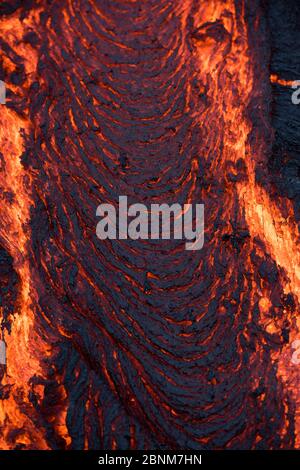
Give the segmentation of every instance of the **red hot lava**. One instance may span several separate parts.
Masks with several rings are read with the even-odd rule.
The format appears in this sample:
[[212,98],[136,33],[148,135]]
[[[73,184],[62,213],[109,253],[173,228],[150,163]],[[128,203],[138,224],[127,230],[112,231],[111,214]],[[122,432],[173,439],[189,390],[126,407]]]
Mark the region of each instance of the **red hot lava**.
[[[300,448],[299,371],[292,362],[293,342],[300,338],[297,311],[300,289],[299,236],[293,207],[287,198],[276,195],[267,171],[273,136],[270,114],[271,82],[280,80],[268,72],[269,50],[264,10],[259,0],[210,0],[202,3],[195,0],[100,1],[84,0],[5,2],[0,10],[1,72],[7,87],[7,102],[2,105],[0,171],[1,203],[0,238],[1,321],[7,356],[0,389],[1,449],[277,449]],[[202,251],[186,252],[183,240],[97,240],[95,211],[99,203],[115,203],[124,193],[132,203],[205,203],[205,242]]]

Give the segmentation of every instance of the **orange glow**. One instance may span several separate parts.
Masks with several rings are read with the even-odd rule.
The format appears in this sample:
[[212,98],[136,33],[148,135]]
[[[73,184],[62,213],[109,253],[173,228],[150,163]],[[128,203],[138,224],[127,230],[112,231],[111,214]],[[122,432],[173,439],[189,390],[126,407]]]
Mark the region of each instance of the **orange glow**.
[[277,76],[276,74],[272,74],[270,77],[271,83],[276,83],[283,86],[289,87],[293,87],[294,83],[295,85],[295,80],[286,80]]
[[[173,13],[177,15],[180,34],[174,36],[174,44],[159,45],[167,50],[160,67],[168,67],[175,50],[178,57],[173,73],[184,90],[182,102],[185,114],[191,118],[185,131],[188,136],[178,151],[178,167],[183,154],[182,146],[192,147],[192,154],[181,176],[179,171],[175,183],[186,188],[185,203],[193,202],[196,193],[215,209],[206,216],[206,226],[211,231],[205,261],[197,261],[193,278],[189,274],[189,264],[181,272],[179,263],[168,278],[168,272],[163,280],[153,267],[139,259],[138,274],[130,272],[130,261],[124,257],[121,268],[111,263],[109,282],[118,273],[118,283],[111,287],[96,282],[103,274],[94,275],[78,259],[78,289],[88,285],[103,307],[102,315],[90,308],[88,322],[95,320],[95,328],[101,329],[104,347],[111,341],[113,345],[108,356],[100,352],[101,377],[112,397],[127,400],[126,407],[130,407],[129,438],[131,449],[137,446],[134,421],[135,414],[147,418],[142,399],[158,409],[175,424],[186,415],[180,402],[200,383],[210,366],[194,369],[216,337],[216,323],[220,323],[216,345],[240,317],[246,294],[248,311],[241,318],[245,326],[242,340],[251,342],[247,327],[253,311],[257,312],[259,328],[281,346],[268,353],[284,396],[285,421],[279,431],[284,435],[288,424],[287,411],[290,398],[295,406],[295,425],[296,447],[300,449],[300,371],[291,363],[292,342],[300,338],[300,319],[286,307],[282,308],[282,317],[271,316],[276,306],[267,283],[257,277],[251,256],[261,252],[275,263],[278,271],[278,281],[285,295],[292,294],[300,301],[300,264],[299,233],[292,204],[283,198],[272,199],[269,182],[257,182],[256,168],[267,166],[266,156],[269,151],[259,124],[271,138],[272,130],[264,111],[264,98],[258,89],[255,51],[251,50],[243,0],[238,11],[234,0],[213,0],[195,3],[191,0],[179,0],[165,21],[170,21]],[[26,137],[39,134],[29,116],[28,90],[36,79],[42,87],[46,81],[37,76],[39,57],[37,51],[22,39],[28,31],[37,30],[41,9],[37,9],[21,21],[18,14],[0,19],[0,33],[21,58],[25,66],[26,80],[21,86],[10,85],[10,90],[25,103],[25,112],[19,113],[8,106],[1,106],[0,142],[4,163],[0,169],[1,208],[0,241],[14,260],[14,268],[19,280],[19,290],[10,334],[5,330],[4,337],[7,348],[7,370],[1,384],[11,388],[8,400],[0,400],[0,448],[12,449],[19,445],[27,449],[49,449],[46,430],[37,424],[36,411],[30,399],[32,392],[41,408],[46,394],[47,369],[55,352],[51,342],[42,337],[37,320],[38,314],[46,324],[52,322],[39,307],[39,287],[45,280],[37,278],[30,252],[31,233],[30,220],[36,174],[22,165],[21,156],[26,147]],[[54,372],[59,404],[52,415],[45,418],[67,449],[71,447],[73,441],[67,428],[68,390],[62,376]],[[66,111],[66,117],[78,138],[78,145],[98,170],[103,163],[94,148],[85,151],[79,126],[81,116],[71,108]],[[191,301],[193,308],[186,318],[166,312],[159,323],[163,302],[172,290],[177,292],[180,306]],[[103,101],[94,97],[90,100],[100,114],[107,100],[113,117],[123,99],[107,82],[103,88]],[[64,293],[58,279],[51,278],[51,261],[57,269],[58,261],[49,249],[39,261],[47,277],[45,289],[53,288],[54,295]],[[68,11],[75,15],[73,4],[68,0],[68,9],[62,11],[64,38],[68,51],[75,47],[76,32]],[[71,233],[69,243],[71,255],[61,242],[65,236],[63,226],[58,226],[57,249],[65,258],[74,262],[79,241]],[[210,304],[216,298],[218,302],[215,318],[207,325],[208,332],[201,344],[195,333],[197,325],[206,317]],[[81,157],[68,132],[65,141],[78,173],[70,175],[80,188]],[[64,78],[74,101],[82,111],[85,105],[76,94],[75,79],[81,83],[82,78],[74,64],[74,83],[66,72]],[[193,290],[190,298],[184,297],[191,282],[201,282],[208,278],[211,282],[209,299]],[[115,149],[105,137],[105,130],[99,129],[97,134],[104,144],[104,152],[114,171],[117,158]],[[50,49],[49,60],[61,55],[61,43],[57,42],[48,18]],[[75,335],[67,321],[56,326],[57,338],[67,339],[71,345]],[[61,166],[48,160],[44,170],[57,178],[57,189],[63,194],[62,181],[59,177]],[[270,82],[292,87],[294,82],[266,73],[262,78],[270,89]],[[247,229],[246,243],[237,249],[222,241],[238,239],[238,229]],[[110,287],[125,300],[118,312],[105,293]],[[186,390],[170,405],[167,386],[174,390],[181,379]],[[122,281],[131,292],[136,317],[127,309]],[[59,159],[64,159],[54,131],[48,144]],[[162,183],[170,168],[166,166],[148,186],[151,190]],[[154,357],[151,371],[159,376],[158,384],[152,383],[146,357],[149,350]],[[224,272],[219,276],[214,272],[216,256],[224,254]],[[15,63],[3,53],[3,68],[8,75],[15,70]],[[158,148],[163,140],[176,135],[176,127],[166,130],[168,135],[157,134],[155,143]],[[146,311],[151,323],[151,308],[159,319],[147,335]],[[263,343],[251,352],[250,364],[263,355]],[[116,39],[115,46],[130,56],[132,48]],[[194,441],[210,445],[210,438],[197,432]],[[286,343],[280,343],[285,321],[290,328]],[[129,348],[138,338],[141,355],[134,355]],[[170,109],[162,107],[161,118],[163,125],[168,121]],[[95,10],[103,22],[109,24],[109,19],[96,4]],[[236,347],[241,357],[244,351],[241,337],[236,337]],[[133,395],[136,380],[141,391],[141,403]],[[220,379],[212,376],[208,379],[209,386],[219,387]],[[252,121],[250,110],[254,100],[258,124]],[[53,130],[55,123],[52,101],[48,110]],[[253,388],[258,387],[261,377],[253,371]],[[89,244],[93,240],[88,227],[82,230]],[[201,148],[196,148],[194,134],[201,133]],[[164,328],[170,330],[170,344],[163,340]],[[83,36],[82,47],[87,52],[92,45]],[[97,410],[102,434],[104,410]],[[151,418],[146,423],[154,436],[156,428]],[[176,109],[174,120],[179,128],[182,117]],[[181,356],[175,349],[178,345],[191,354]],[[141,271],[152,288],[144,289]],[[118,341],[123,334],[129,342],[119,347]],[[229,286],[219,299],[217,295],[223,284]],[[145,311],[139,311],[139,300],[145,298]],[[155,120],[148,116],[140,118],[144,125]],[[85,408],[93,408],[91,391]],[[43,142],[37,151],[47,153],[47,145]],[[82,118],[87,128],[91,123],[98,124],[94,115],[92,122]],[[111,448],[118,449],[118,441],[112,436]],[[74,378],[80,382],[81,370],[75,369]],[[111,174],[106,185],[112,190],[114,183]],[[153,290],[160,295],[159,301],[152,302]],[[97,69],[97,61],[91,53],[91,66]],[[107,194],[104,185],[98,188],[100,196]],[[139,116],[139,109],[131,105],[131,113]],[[82,316],[90,307],[83,300]],[[135,372],[128,381],[127,373],[132,366]],[[176,284],[180,274],[187,284]],[[262,403],[268,394],[262,392],[258,399]],[[89,438],[84,436],[84,448],[88,450]],[[87,342],[83,363],[90,352]],[[123,367],[122,356],[127,356],[127,368]],[[99,186],[92,175],[83,175]],[[252,26],[258,28],[259,12]],[[46,197],[41,188],[40,199],[45,203]],[[118,426],[117,419],[111,426],[114,433]],[[112,124],[123,129],[116,117]],[[68,300],[71,307],[76,307],[74,298]],[[162,371],[165,362],[172,372]],[[233,276],[238,268],[242,274],[239,278]],[[92,26],[85,23],[85,28],[92,34]],[[202,406],[208,411],[211,405],[209,401]],[[206,185],[201,186],[202,170]],[[222,216],[217,214],[221,200]],[[193,421],[187,434],[192,435]],[[150,87],[145,94],[150,101]],[[133,59],[132,69],[139,68]],[[119,98],[112,104],[111,95]],[[242,367],[237,359],[234,368]],[[33,378],[39,378],[41,383],[35,384]],[[257,435],[255,439],[257,443],[262,439]],[[225,364],[221,371],[226,375]],[[202,412],[198,407],[196,417]],[[231,306],[234,313],[229,317]]]

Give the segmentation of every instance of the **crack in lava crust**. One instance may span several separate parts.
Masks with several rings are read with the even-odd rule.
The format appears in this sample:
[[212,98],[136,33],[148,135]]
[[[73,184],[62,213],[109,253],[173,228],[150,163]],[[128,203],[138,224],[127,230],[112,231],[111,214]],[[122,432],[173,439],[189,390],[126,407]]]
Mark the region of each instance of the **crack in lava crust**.
[[[177,0],[119,1],[64,1],[48,3],[41,1],[32,21],[23,32],[23,40],[37,56],[28,90],[28,101],[21,106],[14,94],[12,103],[20,117],[26,111],[25,150],[17,167],[18,176],[30,176],[30,197],[22,191],[18,199],[26,204],[25,220],[30,220],[30,233],[26,231],[26,276],[30,277],[34,318],[32,329],[39,345],[28,361],[37,356],[40,367],[22,379],[24,406],[16,402],[17,412],[31,420],[26,437],[12,433],[13,423],[7,423],[6,447],[34,448],[115,449],[291,448],[300,440],[296,410],[298,401],[295,383],[287,384],[284,378],[289,372],[288,343],[297,336],[296,310],[299,288],[297,247],[292,240],[298,234],[289,207],[283,199],[278,206],[272,200],[266,171],[263,182],[257,178],[257,168],[264,172],[272,134],[268,120],[270,95],[264,16],[258,0],[245,1],[213,0],[206,2]],[[99,241],[95,234],[95,210],[100,202],[116,203],[120,194],[127,194],[130,203],[206,203],[206,237],[203,251],[187,252],[183,241]],[[284,225],[287,243],[278,253],[272,232]],[[270,221],[267,228],[256,213],[259,200],[265,209],[262,218]],[[12,248],[17,237],[4,246],[17,263],[18,257]],[[287,265],[284,257],[287,250],[295,255]],[[21,135],[18,123],[13,135]],[[43,438],[33,436],[41,428]],[[284,347],[286,360],[279,357]],[[17,318],[11,318],[12,332]],[[26,282],[19,271],[21,286]],[[10,44],[15,52],[20,44]],[[17,369],[13,378],[20,382]],[[9,24],[15,16],[3,19]],[[286,340],[287,328],[292,335]]]

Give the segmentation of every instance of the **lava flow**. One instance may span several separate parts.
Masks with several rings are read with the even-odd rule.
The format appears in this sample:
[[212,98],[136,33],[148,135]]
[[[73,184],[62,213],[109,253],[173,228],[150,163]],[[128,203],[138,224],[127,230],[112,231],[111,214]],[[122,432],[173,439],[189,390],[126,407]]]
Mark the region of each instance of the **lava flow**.
[[[300,298],[299,228],[293,201],[274,180],[276,137],[272,115],[273,86],[290,87],[295,80],[271,70],[272,38],[272,10],[264,0],[115,0],[40,0],[24,2],[13,0],[0,5],[1,77],[7,88],[6,104],[1,105],[0,156],[1,216],[0,223],[0,298],[1,340],[5,342],[7,358],[0,375],[0,449],[300,449],[300,369],[292,359],[296,340],[300,339],[300,323],[297,317]],[[101,202],[117,204],[120,195],[127,195],[130,203],[201,203],[205,205],[205,241],[202,251],[186,251],[184,240],[99,240],[96,235],[96,208]],[[291,150],[282,147],[282,162]]]

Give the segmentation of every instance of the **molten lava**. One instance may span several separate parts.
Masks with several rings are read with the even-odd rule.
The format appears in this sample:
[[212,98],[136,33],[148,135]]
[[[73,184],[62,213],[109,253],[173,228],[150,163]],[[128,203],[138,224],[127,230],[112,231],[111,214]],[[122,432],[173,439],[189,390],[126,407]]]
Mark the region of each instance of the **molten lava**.
[[[33,2],[6,2],[0,9],[1,55],[1,78],[7,84],[7,104],[2,105],[0,171],[1,203],[0,236],[1,325],[7,356],[0,387],[1,449],[288,449],[300,447],[300,372],[292,361],[294,340],[300,339],[297,311],[300,293],[299,231],[292,201],[277,192],[269,170],[274,134],[271,118],[272,83],[288,87],[292,82],[270,71],[266,13],[260,0],[210,0],[202,3],[192,0],[107,1],[94,0],[37,1]],[[125,193],[133,203],[205,203],[205,243],[200,252],[186,252],[184,240],[97,240],[95,211],[100,202],[116,203]]]

